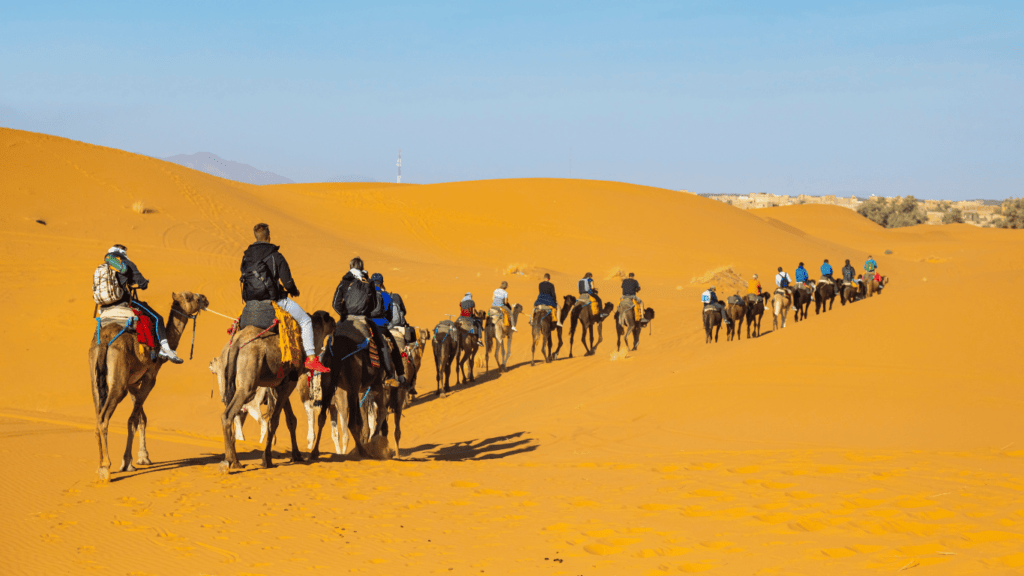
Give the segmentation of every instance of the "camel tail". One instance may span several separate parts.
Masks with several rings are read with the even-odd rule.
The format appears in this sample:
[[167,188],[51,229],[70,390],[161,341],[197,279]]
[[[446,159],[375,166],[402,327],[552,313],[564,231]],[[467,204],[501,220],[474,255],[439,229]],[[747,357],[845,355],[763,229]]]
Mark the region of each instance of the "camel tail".
[[229,349],[227,358],[226,365],[221,368],[224,370],[224,396],[223,401],[226,405],[231,402],[236,390],[236,379],[237,371],[236,364],[240,349],[236,344],[232,344]]
[[96,410],[99,412],[105,404],[109,391],[107,379],[107,375],[106,360],[108,347],[102,344],[94,347],[95,355],[93,362],[92,371],[93,383],[96,390],[97,400]]

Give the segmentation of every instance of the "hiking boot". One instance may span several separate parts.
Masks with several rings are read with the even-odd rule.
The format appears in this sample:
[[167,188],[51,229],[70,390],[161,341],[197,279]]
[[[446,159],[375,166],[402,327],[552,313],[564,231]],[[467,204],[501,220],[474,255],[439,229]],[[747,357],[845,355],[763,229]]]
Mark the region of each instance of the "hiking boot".
[[325,373],[329,373],[330,369],[324,366],[319,359],[315,356],[310,355],[306,359],[304,365],[306,369],[317,372]]
[[398,384],[402,387],[406,387],[408,386],[408,382],[405,376],[401,375],[397,377]]
[[177,364],[181,364],[185,361],[177,356],[176,352],[170,348],[166,340],[161,342],[161,348],[159,354],[159,358],[171,361],[173,363]]

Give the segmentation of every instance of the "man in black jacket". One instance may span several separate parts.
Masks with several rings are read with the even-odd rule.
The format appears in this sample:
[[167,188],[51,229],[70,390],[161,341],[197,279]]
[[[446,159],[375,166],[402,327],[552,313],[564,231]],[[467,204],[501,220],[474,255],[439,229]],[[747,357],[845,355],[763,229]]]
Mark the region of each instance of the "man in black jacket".
[[[638,303],[641,308],[644,306],[642,301],[637,295],[641,288],[638,282],[634,277],[634,273],[630,271],[628,278],[624,279],[621,286],[622,290],[622,299],[630,299],[634,306]],[[643,318],[639,323],[643,326],[647,325],[647,319]]]
[[856,276],[856,269],[850,264],[850,260],[846,258],[845,265],[842,269],[842,274],[844,282],[851,283],[853,282]]
[[116,244],[108,250],[107,261],[116,260],[124,271],[116,271],[116,278],[124,293],[122,298],[109,306],[129,304],[143,312],[152,318],[156,333],[156,338],[160,345],[159,357],[170,361],[176,364],[180,364],[184,361],[177,356],[175,351],[169,347],[166,337],[166,326],[163,317],[144,301],[132,300],[130,287],[135,286],[140,290],[147,290],[149,282],[127,256],[125,245]]
[[[301,330],[304,350],[306,356],[305,365],[307,369],[319,372],[331,371],[322,364],[315,354],[315,344],[310,316],[288,295],[298,297],[300,293],[292,277],[289,265],[277,246],[270,243],[269,225],[261,223],[254,227],[255,242],[248,247],[243,256],[241,266],[243,289],[243,297],[246,301],[255,300],[273,300],[283,310],[291,315],[297,322]],[[255,277],[265,280],[252,294],[248,293],[252,285],[248,280]]]
[[[380,355],[388,379],[397,380],[402,387],[407,384],[401,359],[401,354],[393,335],[372,321],[376,318],[383,318],[384,312],[381,298],[374,285],[367,277],[362,259],[357,257],[350,260],[350,269],[343,277],[336,290],[332,304],[335,311],[339,314],[340,323],[352,316],[364,317],[373,337],[380,347]],[[377,307],[378,299],[381,299],[381,305]]]

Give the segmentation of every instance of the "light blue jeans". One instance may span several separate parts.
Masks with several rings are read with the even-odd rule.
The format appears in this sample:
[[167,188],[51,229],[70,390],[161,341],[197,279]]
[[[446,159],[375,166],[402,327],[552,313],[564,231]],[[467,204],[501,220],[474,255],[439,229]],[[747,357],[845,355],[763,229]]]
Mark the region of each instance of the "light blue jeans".
[[293,316],[299,325],[301,330],[304,350],[307,357],[315,355],[315,346],[311,318],[298,304],[289,298],[285,298],[277,301],[277,305],[283,310]]

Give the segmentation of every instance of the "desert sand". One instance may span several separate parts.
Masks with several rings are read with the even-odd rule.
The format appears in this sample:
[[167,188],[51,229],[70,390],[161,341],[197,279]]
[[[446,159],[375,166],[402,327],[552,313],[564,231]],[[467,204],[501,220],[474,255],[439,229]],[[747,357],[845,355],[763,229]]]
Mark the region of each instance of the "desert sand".
[[[1015,297],[1024,280],[1024,232],[955,225],[886,230],[839,206],[805,205],[746,211],[690,194],[613,182],[531,179],[415,185],[337,183],[254,186],[225,180],[152,158],[40,134],[0,128],[0,278],[8,328],[0,333],[2,367],[0,572],[7,574],[307,574],[313,569],[371,574],[895,574],[1004,574],[1024,572],[1024,312]],[[530,367],[527,329],[516,335],[509,373],[489,372],[443,399],[426,394],[405,412],[400,459],[364,462],[331,454],[309,464],[283,464],[288,436],[280,436],[273,470],[259,467],[256,424],[249,420],[239,450],[245,470],[222,474],[221,405],[207,364],[227,341],[228,321],[207,312],[199,316],[193,361],[164,367],[146,406],[152,464],[100,483],[86,352],[94,329],[91,274],[109,246],[119,241],[152,282],[144,298],[166,312],[172,290],[205,293],[213,310],[235,315],[241,309],[237,268],[255,222],[267,222],[296,277],[305,311],[330,310],[330,298],[351,257],[359,255],[408,303],[410,324],[430,328],[456,310],[467,290],[481,303],[505,279],[513,301],[531,308],[541,276],[549,271],[561,297],[589,270],[605,298],[615,300],[622,273],[635,272],[646,304],[658,312],[637,351],[617,356],[611,321],[595,356],[571,358]],[[814,272],[825,257],[839,270],[847,257],[859,268],[870,253],[892,281],[882,295],[800,321],[774,332],[767,314],[762,338],[705,345],[698,295],[712,282],[723,296],[744,288],[753,272],[769,287],[777,265],[791,272],[801,260]],[[110,429],[111,452],[118,463],[130,408],[123,402]],[[434,391],[433,357],[428,352],[418,389]],[[305,421],[294,397],[304,453]]]

